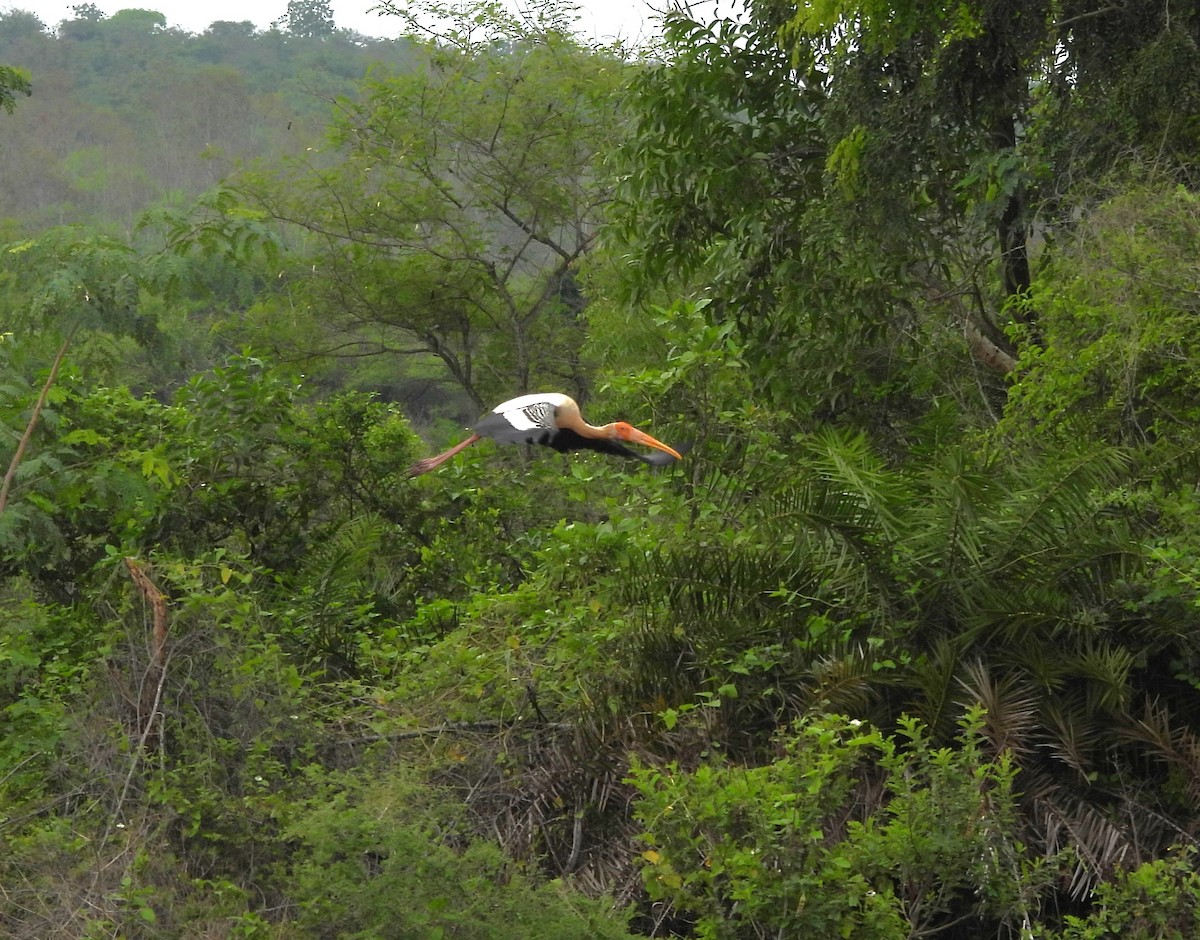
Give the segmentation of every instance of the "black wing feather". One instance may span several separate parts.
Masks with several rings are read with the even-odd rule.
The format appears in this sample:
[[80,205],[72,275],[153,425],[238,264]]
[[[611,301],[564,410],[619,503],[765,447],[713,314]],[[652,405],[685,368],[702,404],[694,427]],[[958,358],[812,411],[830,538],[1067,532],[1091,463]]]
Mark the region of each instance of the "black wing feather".
[[607,454],[636,459],[641,456],[620,444],[607,438],[591,438],[585,437],[570,429],[559,428],[546,443],[555,450],[562,453],[578,450],[592,450]]
[[507,418],[501,414],[489,413],[481,418],[474,426],[475,432],[503,444],[525,444],[544,443],[546,435],[553,433],[551,429],[543,427],[536,427],[524,429],[514,428]]

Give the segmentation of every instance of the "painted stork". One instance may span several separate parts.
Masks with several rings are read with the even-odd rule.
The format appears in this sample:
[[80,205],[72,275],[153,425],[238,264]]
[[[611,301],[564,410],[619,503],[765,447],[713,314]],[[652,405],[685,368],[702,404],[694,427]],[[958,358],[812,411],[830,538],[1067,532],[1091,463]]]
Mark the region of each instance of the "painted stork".
[[[542,444],[561,452],[586,449],[640,460],[653,466],[664,466],[682,458],[679,452],[625,422],[616,422],[597,427],[585,422],[576,402],[567,395],[556,393],[535,393],[521,396],[502,403],[480,419],[469,437],[440,454],[417,461],[406,472],[411,477],[432,471],[484,436],[506,444]],[[637,443],[657,449],[660,453],[647,456],[623,446],[622,441]]]

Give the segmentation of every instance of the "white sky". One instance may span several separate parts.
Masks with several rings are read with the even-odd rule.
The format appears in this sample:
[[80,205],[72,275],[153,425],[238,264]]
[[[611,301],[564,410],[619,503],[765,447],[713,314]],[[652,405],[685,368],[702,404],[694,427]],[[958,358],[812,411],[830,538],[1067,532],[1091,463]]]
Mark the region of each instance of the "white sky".
[[[285,15],[288,0],[137,0],[0,0],[0,9],[32,12],[52,29],[63,19],[74,19],[70,7],[91,1],[108,16],[127,8],[156,10],[166,17],[168,26],[196,33],[202,32],[214,21],[251,21],[261,29],[269,28],[271,23]],[[656,32],[650,5],[655,0],[575,0],[581,16],[575,31],[588,39],[606,40],[617,38],[633,43]],[[331,0],[335,27],[353,30],[372,38],[394,38],[402,31],[397,17],[368,12],[379,0]],[[515,0],[514,7],[520,9],[520,0]]]

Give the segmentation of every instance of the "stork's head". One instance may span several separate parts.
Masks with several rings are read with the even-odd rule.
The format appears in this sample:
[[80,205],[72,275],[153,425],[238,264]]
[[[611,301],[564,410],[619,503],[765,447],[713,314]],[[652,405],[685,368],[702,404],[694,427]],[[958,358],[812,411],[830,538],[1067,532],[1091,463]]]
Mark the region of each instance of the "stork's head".
[[617,421],[607,426],[608,437],[627,442],[637,443],[657,449],[666,453],[678,460],[683,458],[676,450],[625,422]]

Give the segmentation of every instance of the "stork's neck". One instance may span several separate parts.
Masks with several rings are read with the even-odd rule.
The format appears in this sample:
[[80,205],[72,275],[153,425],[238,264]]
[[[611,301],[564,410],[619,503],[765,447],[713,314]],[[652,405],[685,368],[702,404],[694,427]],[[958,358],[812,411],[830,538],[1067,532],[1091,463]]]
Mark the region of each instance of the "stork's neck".
[[556,422],[559,427],[569,429],[584,437],[592,439],[606,439],[615,437],[615,425],[594,426],[584,420],[576,403],[572,399],[559,406],[556,416]]

